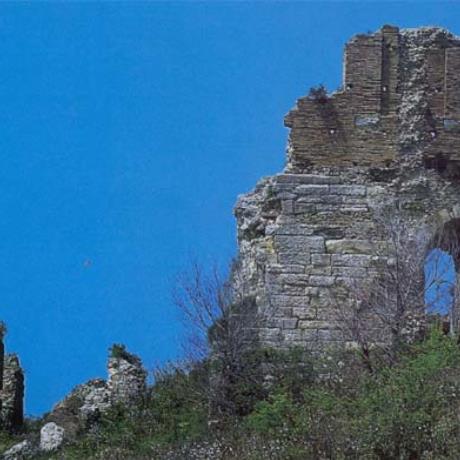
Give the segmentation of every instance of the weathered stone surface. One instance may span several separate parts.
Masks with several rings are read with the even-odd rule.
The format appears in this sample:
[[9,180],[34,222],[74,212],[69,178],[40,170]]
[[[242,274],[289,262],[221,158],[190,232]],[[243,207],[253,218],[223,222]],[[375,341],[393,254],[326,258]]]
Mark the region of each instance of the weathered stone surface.
[[[424,231],[434,236],[440,227],[460,218],[460,130],[456,129],[460,122],[460,39],[440,28],[402,29],[387,25],[375,33],[356,36],[345,47],[343,86],[333,94],[318,91],[301,98],[285,118],[285,124],[290,128],[285,169],[282,173],[261,181],[251,193],[240,197],[235,209],[238,227],[239,254],[249,293],[257,299],[259,311],[269,310],[275,313],[259,328],[261,341],[272,346],[304,345],[312,347],[340,341],[353,347],[354,341],[343,336],[335,325],[337,297],[343,296],[343,287],[367,282],[394,265],[391,246],[383,234],[376,217],[381,207],[392,206],[398,209],[405,224],[415,236]],[[377,341],[388,332],[370,325]],[[408,317],[408,331],[417,329],[419,322]]]
[[23,423],[23,409],[24,387],[24,375],[20,365],[18,357],[13,354],[4,356],[3,377],[3,387],[0,393],[2,404],[1,414],[4,426],[9,430],[14,430],[20,427]]
[[46,422],[53,422],[64,428],[66,439],[74,439],[80,431],[85,428],[94,421],[111,406],[111,396],[105,380],[101,379],[93,379],[84,384],[79,385],[74,388],[69,395],[55,405],[50,413],[46,418]]
[[80,431],[87,428],[99,419],[101,414],[105,413],[115,404],[129,404],[144,394],[146,390],[146,378],[147,374],[142,365],[141,361],[138,357],[127,352],[124,348],[117,345],[120,355],[116,357],[112,356],[108,358],[108,379],[94,379],[75,387],[69,395],[57,404],[47,416],[45,421],[54,423],[63,428],[65,433],[65,439],[74,439]]
[[36,452],[34,445],[28,440],[23,440],[13,446],[3,453],[2,458],[5,460],[22,460],[32,458]]
[[64,440],[64,435],[65,429],[53,422],[49,422],[42,427],[40,431],[40,449],[47,452],[55,450],[60,447]]
[[371,254],[373,250],[373,246],[371,244],[368,240],[348,239],[343,239],[339,240],[330,240],[326,242],[326,248],[328,253],[351,254],[358,254],[367,253]]
[[140,359],[133,355],[126,359],[113,357],[109,359],[108,368],[109,377],[108,382],[108,388],[111,394],[112,401],[119,403],[127,403],[140,397],[145,393],[146,385],[146,380],[147,374],[141,363]]
[[[106,383],[103,380],[101,384],[94,383],[91,385],[87,385],[87,392],[84,396],[83,403],[80,409],[81,416],[86,420],[89,420],[99,413],[103,413],[108,410],[111,406],[112,395]],[[100,380],[95,382],[101,382]]]

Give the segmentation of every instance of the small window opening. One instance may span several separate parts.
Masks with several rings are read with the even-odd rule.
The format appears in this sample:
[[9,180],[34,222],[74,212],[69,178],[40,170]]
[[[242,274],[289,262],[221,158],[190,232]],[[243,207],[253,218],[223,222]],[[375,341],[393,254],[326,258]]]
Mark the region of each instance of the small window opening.
[[447,170],[448,160],[441,154],[437,154],[437,155],[431,158],[425,158],[424,163],[425,163],[425,167],[429,169],[434,169],[441,173]]
[[453,258],[449,253],[438,248],[435,248],[430,251],[425,260],[425,289],[424,291],[426,312],[430,315],[438,315],[443,319],[443,323],[447,321],[448,323],[452,312],[455,298],[455,285],[456,275],[455,264]]

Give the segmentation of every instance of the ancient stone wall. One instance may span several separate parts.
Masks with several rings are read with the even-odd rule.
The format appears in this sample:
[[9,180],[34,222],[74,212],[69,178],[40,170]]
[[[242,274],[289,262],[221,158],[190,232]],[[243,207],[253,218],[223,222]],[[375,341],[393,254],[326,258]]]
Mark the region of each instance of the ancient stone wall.
[[[460,58],[460,41],[449,33],[441,29],[421,29],[402,31],[390,26],[385,26],[376,34],[355,36],[345,47],[343,87],[328,97],[324,98],[309,95],[298,100],[296,107],[285,117],[285,125],[292,129],[289,138],[287,171],[299,172],[315,165],[329,166],[336,165],[387,165],[397,160],[402,147],[411,147],[422,140],[428,143],[425,153],[426,157],[448,156],[460,161],[459,154],[451,151],[452,143],[459,142],[460,90],[459,80]],[[416,134],[415,138],[409,137],[404,143],[404,137]]]
[[112,397],[113,402],[118,403],[126,403],[134,400],[145,394],[147,374],[140,360],[137,356],[129,354],[128,359],[117,357],[110,357],[108,364],[108,372],[109,376],[108,383],[108,387]]
[[[430,241],[442,228],[460,217],[460,183],[458,174],[460,158],[460,72],[460,40],[443,29],[429,28],[406,30],[386,26],[374,34],[356,36],[345,47],[343,88],[331,95],[318,91],[298,100],[295,108],[286,116],[285,123],[290,129],[287,164],[283,173],[261,181],[253,192],[240,197],[235,209],[238,225],[238,241],[242,265],[261,314],[265,319],[258,329],[262,343],[277,346],[301,345],[316,348],[349,340],[337,315],[336,303],[343,300],[343,286],[357,286],[380,276],[391,264],[390,242],[377,216],[383,208],[395,208],[412,237],[428,232]],[[375,341],[384,340],[388,332],[378,321],[369,321]],[[422,311],[425,306],[419,291],[412,300]],[[423,285],[423,263],[417,275]]]
[[141,360],[136,355],[129,353],[122,345],[114,345],[108,358],[107,367],[108,379],[93,379],[76,387],[61,401],[56,404],[44,420],[48,423],[52,423],[64,430],[62,438],[67,440],[75,438],[79,432],[93,426],[101,415],[117,404],[129,404],[145,395],[147,373],[142,364]]
[[19,362],[17,355],[13,354],[5,354],[3,340],[5,332],[5,326],[0,323],[0,423],[2,427],[10,431],[14,431],[22,426],[24,419],[24,409],[23,405],[24,393],[24,374]]
[[22,426],[24,419],[24,410],[23,406],[24,392],[24,375],[17,356],[13,354],[9,354],[4,357],[3,388],[1,393],[2,405],[2,411],[1,409],[3,423],[6,428],[13,429]]

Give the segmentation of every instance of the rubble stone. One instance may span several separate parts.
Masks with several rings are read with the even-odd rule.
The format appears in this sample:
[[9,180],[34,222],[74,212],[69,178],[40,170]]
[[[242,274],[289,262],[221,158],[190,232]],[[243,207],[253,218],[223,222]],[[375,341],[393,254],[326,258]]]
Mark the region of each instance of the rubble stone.
[[40,449],[44,451],[51,451],[55,450],[60,447],[63,442],[64,438],[64,434],[65,430],[54,422],[49,422],[42,427],[40,431]]
[[14,445],[2,454],[2,459],[7,460],[22,460],[32,458],[36,451],[32,443],[28,440],[24,440]]

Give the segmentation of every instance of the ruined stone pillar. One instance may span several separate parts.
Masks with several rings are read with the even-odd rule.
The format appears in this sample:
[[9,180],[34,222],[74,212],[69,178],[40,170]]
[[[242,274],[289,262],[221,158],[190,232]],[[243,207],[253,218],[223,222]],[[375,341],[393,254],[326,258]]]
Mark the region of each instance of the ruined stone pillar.
[[[4,335],[3,329],[0,328],[0,391],[3,387],[3,383],[4,363],[4,359],[5,355],[4,350],[4,345],[3,341]],[[1,408],[1,399],[0,401],[0,410]]]
[[109,359],[108,364],[108,387],[111,397],[113,403],[127,403],[139,398],[145,393],[146,387],[146,381],[147,373],[143,367],[140,358],[127,352],[123,346],[117,345],[112,346],[112,355]]
[[23,412],[24,386],[24,374],[19,362],[18,357],[14,354],[9,354],[4,357],[3,382],[3,388],[1,392],[2,405],[1,414],[3,425],[6,429],[13,431],[18,428],[23,424],[24,417]]

